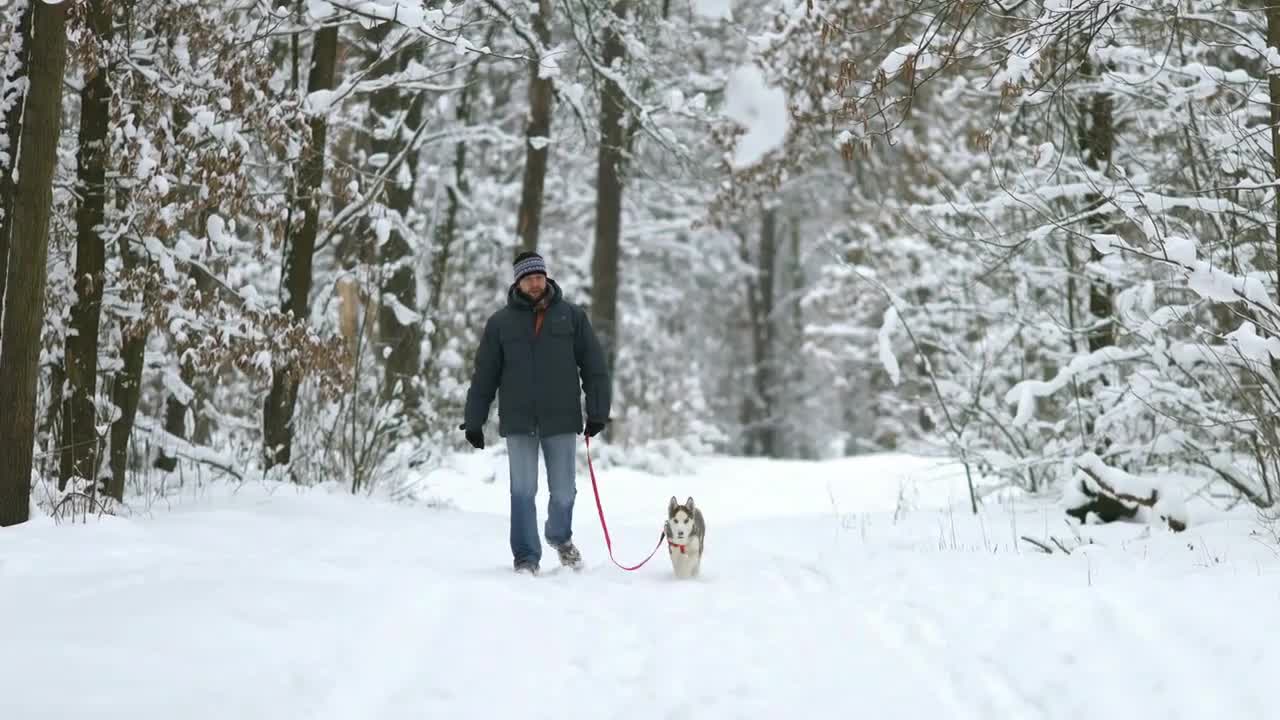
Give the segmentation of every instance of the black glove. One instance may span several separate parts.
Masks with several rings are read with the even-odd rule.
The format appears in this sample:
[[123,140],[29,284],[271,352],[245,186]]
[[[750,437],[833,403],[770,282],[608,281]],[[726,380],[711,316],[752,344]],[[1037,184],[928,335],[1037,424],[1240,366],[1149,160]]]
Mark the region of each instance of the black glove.
[[598,420],[588,419],[585,426],[585,435],[588,437],[593,437],[603,430],[607,422]]
[[475,430],[467,429],[465,423],[459,425],[459,429],[464,430],[466,438],[475,449],[483,449],[485,445],[484,433],[480,430]]

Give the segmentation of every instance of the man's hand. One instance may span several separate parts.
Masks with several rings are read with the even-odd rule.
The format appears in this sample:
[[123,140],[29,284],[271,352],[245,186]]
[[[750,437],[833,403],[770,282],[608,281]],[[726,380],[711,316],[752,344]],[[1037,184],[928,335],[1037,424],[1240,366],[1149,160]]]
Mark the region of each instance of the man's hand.
[[588,437],[593,437],[603,430],[607,422],[598,420],[588,419],[585,426],[585,435]]
[[459,429],[464,430],[466,438],[475,449],[482,449],[486,446],[483,432],[480,430],[473,430],[467,429],[465,423],[459,425]]

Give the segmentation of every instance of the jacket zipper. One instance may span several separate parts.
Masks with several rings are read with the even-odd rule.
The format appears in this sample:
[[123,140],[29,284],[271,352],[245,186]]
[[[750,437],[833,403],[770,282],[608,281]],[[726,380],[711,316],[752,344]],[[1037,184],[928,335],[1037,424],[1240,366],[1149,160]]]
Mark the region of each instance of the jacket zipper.
[[533,421],[533,429],[530,435],[537,437],[539,430],[539,416],[536,390],[537,388],[536,345],[539,339],[540,334],[537,330],[537,309],[533,308],[533,313],[534,333],[529,346],[531,355],[530,361],[530,365],[532,369],[532,376],[530,385],[534,414]]

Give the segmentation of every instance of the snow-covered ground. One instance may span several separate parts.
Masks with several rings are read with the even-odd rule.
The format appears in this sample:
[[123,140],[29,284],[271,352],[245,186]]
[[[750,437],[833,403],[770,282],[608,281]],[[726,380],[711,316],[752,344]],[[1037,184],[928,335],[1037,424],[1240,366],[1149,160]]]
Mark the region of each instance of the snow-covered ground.
[[[0,718],[242,719],[503,718],[770,718],[774,717],[1013,718],[1280,718],[1275,682],[1280,660],[1280,560],[1247,514],[1206,515],[1182,535],[1134,524],[1086,528],[1082,547],[1055,507],[1028,503],[988,504],[978,519],[966,513],[964,479],[955,468],[901,455],[814,463],[706,460],[692,477],[658,477],[616,468],[601,470],[601,490],[620,561],[636,562],[653,547],[669,496],[693,496],[707,513],[708,551],[701,580],[676,582],[662,553],[637,573],[625,573],[608,563],[585,471],[580,478],[575,530],[589,567],[531,578],[512,575],[507,547],[505,467],[493,452],[458,456],[455,470],[430,475],[427,492],[454,503],[448,510],[250,484],[135,516],[56,527],[46,519],[0,533]],[[1018,537],[1057,538],[1074,552],[1045,555]]]

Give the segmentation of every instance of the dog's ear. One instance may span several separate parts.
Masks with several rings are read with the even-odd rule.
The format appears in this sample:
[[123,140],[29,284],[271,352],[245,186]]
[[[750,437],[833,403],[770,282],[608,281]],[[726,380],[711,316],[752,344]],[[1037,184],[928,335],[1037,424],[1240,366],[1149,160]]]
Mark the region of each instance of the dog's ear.
[[669,514],[674,514],[678,506],[678,502],[677,498],[673,495],[670,500],[668,510]]
[[695,508],[694,500],[690,495],[686,502],[686,507],[688,511],[692,513]]

